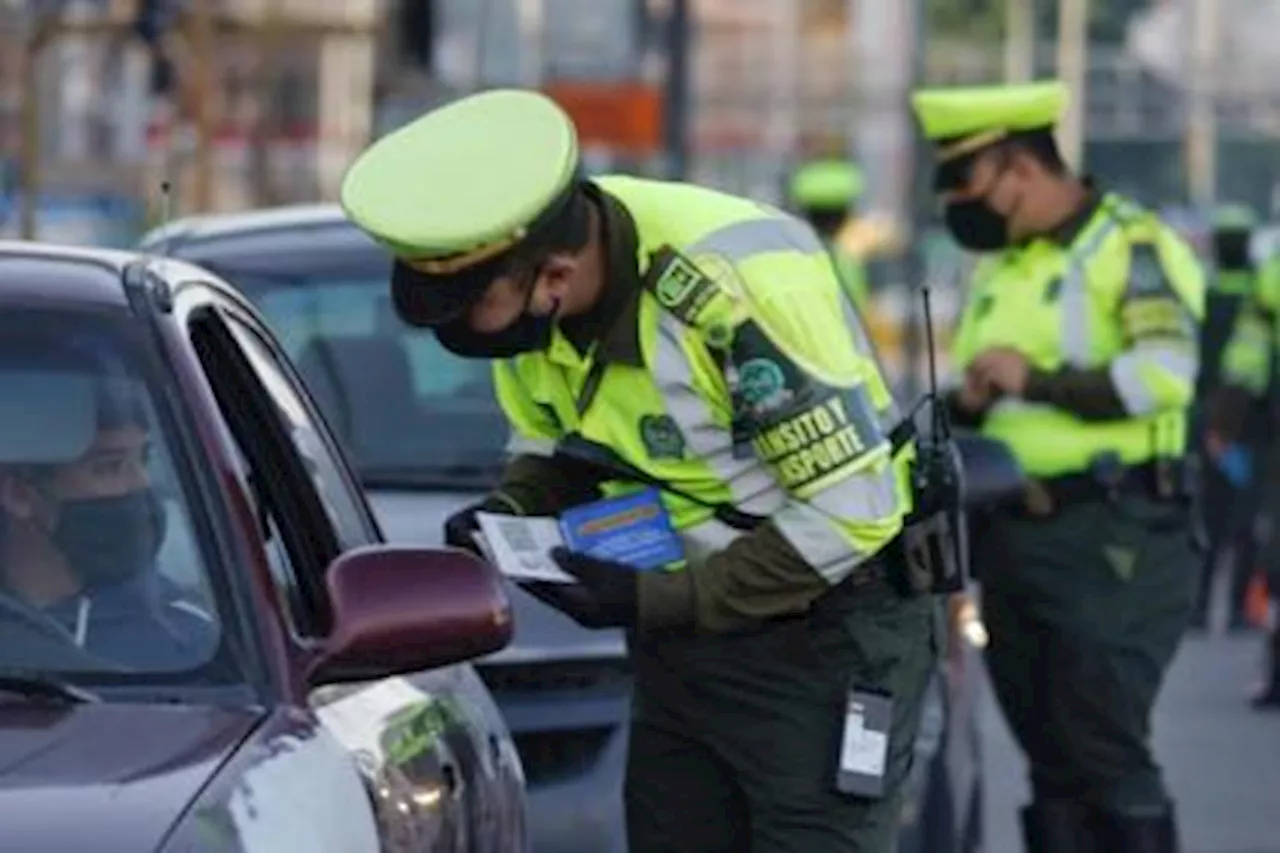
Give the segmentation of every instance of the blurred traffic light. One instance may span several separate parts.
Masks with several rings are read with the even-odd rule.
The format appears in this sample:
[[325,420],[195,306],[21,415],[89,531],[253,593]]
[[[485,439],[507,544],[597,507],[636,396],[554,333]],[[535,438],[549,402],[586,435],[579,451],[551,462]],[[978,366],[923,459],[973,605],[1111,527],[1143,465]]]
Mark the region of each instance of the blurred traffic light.
[[435,31],[435,7],[434,0],[400,0],[398,20],[399,52],[408,62],[425,69],[431,69],[433,64],[433,50]]

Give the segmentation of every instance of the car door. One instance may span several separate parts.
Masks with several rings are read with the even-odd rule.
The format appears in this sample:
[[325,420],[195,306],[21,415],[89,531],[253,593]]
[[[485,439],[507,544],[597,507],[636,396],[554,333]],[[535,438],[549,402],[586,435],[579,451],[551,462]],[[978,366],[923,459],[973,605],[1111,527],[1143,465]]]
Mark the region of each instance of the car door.
[[[469,665],[374,681],[312,690],[305,702],[352,757],[369,789],[387,849],[496,853],[519,849],[523,831],[522,779],[517,756],[496,707]],[[339,552],[381,540],[377,527],[342,455],[279,346],[250,310],[235,300],[211,293],[213,304],[200,321],[214,344],[225,386],[226,414],[243,458],[267,505],[279,509],[274,520],[268,512],[268,543],[279,542],[269,555],[281,615],[291,641],[300,650],[323,639],[327,613],[322,574]],[[294,502],[313,508],[306,519],[283,506]]]

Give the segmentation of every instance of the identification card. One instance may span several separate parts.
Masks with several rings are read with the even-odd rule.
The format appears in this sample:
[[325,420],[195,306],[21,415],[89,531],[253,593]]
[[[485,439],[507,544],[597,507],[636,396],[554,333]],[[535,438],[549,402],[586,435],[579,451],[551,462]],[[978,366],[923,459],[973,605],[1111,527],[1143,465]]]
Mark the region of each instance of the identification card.
[[566,544],[570,549],[602,559],[618,562],[642,570],[659,568],[682,560],[684,556],[682,544],[672,525],[657,489],[649,488],[631,494],[603,500],[568,510],[560,516],[560,525]]
[[892,698],[886,694],[856,689],[849,690],[842,731],[835,787],[842,793],[876,799],[883,797],[893,707]]

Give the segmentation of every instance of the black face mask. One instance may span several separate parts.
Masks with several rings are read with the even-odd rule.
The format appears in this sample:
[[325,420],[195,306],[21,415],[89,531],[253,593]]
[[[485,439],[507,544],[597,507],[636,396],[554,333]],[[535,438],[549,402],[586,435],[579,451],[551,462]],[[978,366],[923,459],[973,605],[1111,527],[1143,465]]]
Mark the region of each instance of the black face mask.
[[146,488],[120,496],[60,501],[57,522],[50,536],[70,565],[89,586],[122,582],[148,569],[154,561],[165,534],[166,518],[162,505],[152,489]]
[[1252,266],[1249,250],[1250,236],[1248,232],[1236,232],[1219,232],[1213,236],[1215,263],[1218,269],[1227,271],[1246,270]]
[[954,239],[963,247],[975,252],[987,252],[999,250],[1009,245],[1009,226],[1007,218],[994,210],[983,197],[969,200],[949,202],[945,208],[945,224]]
[[466,317],[435,328],[436,337],[445,349],[461,357],[494,359],[505,358],[527,352],[543,350],[549,347],[555,323],[555,310],[545,316],[539,316],[523,313],[507,328],[493,334],[480,334],[471,329]]

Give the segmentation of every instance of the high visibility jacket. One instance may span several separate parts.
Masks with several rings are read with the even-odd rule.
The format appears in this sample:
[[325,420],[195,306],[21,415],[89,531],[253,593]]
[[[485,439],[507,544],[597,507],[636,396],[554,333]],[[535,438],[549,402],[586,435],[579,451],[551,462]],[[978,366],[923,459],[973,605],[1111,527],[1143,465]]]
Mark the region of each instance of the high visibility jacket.
[[1231,335],[1223,351],[1219,374],[1219,384],[1239,387],[1255,397],[1263,397],[1269,388],[1274,366],[1274,353],[1280,341],[1280,258],[1273,258],[1264,263],[1258,274],[1255,285],[1245,299],[1236,317]]
[[843,250],[838,244],[829,243],[827,247],[846,293],[860,311],[865,311],[869,300],[868,284],[864,267],[860,261]]
[[963,371],[982,350],[1010,346],[1025,355],[1036,373],[1052,377],[1075,371],[1099,373],[1123,406],[1113,417],[1101,418],[1047,403],[1005,397],[996,403],[981,422],[982,434],[1005,441],[1030,476],[1053,477],[1086,471],[1097,457],[1114,453],[1128,465],[1185,453],[1188,413],[1198,372],[1197,327],[1205,309],[1204,273],[1191,248],[1154,215],[1117,196],[1107,194],[1068,244],[1043,237],[988,257],[978,265],[954,343],[953,363]]
[[[776,209],[691,185],[606,175],[592,180],[634,222],[637,283],[634,304],[608,334],[581,354],[558,328],[549,348],[495,363],[497,396],[513,427],[511,454],[549,455],[561,439],[572,432],[607,447],[649,475],[709,504],[729,503],[740,510],[766,517],[804,559],[805,584],[816,573],[828,586],[841,581],[898,534],[911,503],[906,470],[913,452],[909,445],[894,457],[885,435],[900,417],[856,315],[842,289],[823,243],[806,224]],[[667,492],[661,497],[685,546],[688,573],[696,574],[745,533],[719,521],[708,507]],[[607,495],[636,489],[636,483],[607,482]],[[634,336],[631,354],[617,341]],[[775,576],[769,581],[785,587],[793,579]]]

